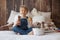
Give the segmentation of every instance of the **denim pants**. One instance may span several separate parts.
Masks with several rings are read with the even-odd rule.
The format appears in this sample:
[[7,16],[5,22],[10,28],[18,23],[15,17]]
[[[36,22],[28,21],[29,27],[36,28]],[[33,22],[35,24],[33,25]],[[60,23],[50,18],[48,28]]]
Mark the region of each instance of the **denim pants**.
[[33,28],[29,28],[26,30],[20,29],[22,28],[15,26],[12,28],[13,31],[21,34],[22,35],[26,35],[33,30],[31,29]]

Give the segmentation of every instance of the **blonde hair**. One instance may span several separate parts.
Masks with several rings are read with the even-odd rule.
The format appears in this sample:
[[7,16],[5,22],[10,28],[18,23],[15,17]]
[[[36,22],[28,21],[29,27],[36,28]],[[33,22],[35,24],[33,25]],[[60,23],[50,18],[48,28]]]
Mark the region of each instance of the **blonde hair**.
[[28,9],[25,5],[21,5],[20,8],[24,8],[28,13]]

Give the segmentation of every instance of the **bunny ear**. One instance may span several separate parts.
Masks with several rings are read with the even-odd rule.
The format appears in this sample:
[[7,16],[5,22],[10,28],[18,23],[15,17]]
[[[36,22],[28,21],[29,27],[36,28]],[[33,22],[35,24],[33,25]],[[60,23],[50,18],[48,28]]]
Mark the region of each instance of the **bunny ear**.
[[31,12],[33,16],[37,15],[38,13],[36,8],[33,8]]
[[20,18],[20,16],[17,17]]

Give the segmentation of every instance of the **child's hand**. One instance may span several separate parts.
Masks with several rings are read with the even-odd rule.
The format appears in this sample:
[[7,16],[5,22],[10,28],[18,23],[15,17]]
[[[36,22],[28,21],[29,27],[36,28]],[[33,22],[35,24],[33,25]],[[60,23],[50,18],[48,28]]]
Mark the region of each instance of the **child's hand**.
[[20,22],[20,21],[16,21],[16,25],[19,25],[19,27],[21,23]]
[[30,16],[28,19],[29,25],[33,26],[32,25],[32,18]]
[[18,16],[18,20],[16,21],[16,25],[20,25],[21,24],[20,19],[22,17]]

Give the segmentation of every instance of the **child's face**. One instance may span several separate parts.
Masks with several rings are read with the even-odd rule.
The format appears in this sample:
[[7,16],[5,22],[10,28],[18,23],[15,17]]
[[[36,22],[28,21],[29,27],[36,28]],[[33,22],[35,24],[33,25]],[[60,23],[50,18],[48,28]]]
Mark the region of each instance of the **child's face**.
[[26,15],[27,14],[27,10],[24,8],[20,8],[20,12],[22,15]]

